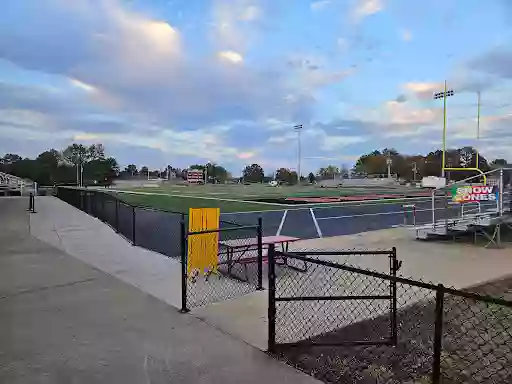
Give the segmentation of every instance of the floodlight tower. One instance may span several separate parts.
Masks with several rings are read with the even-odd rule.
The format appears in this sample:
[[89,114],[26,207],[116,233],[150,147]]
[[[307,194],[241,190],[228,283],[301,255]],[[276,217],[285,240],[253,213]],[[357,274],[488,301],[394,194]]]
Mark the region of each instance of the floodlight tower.
[[447,83],[445,79],[444,86],[444,91],[435,93],[433,99],[443,99],[443,138],[442,161],[442,165],[441,176],[445,178],[445,171],[446,165],[445,167],[446,155],[446,130],[447,120],[446,101],[447,97],[455,95],[453,89],[447,89]]
[[298,181],[300,184],[301,170],[301,130],[303,129],[303,125],[301,123],[300,125],[296,125],[292,128],[297,132],[298,148],[298,162],[297,171]]

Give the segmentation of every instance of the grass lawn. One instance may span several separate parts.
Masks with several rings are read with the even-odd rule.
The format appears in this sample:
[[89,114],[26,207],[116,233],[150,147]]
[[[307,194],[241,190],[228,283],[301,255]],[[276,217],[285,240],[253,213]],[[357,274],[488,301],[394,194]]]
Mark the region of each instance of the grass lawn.
[[274,210],[286,209],[288,206],[277,204],[268,204],[253,202],[237,201],[226,200],[211,198],[206,199],[199,196],[195,197],[174,196],[154,194],[148,195],[124,193],[119,193],[118,197],[127,202],[134,205],[146,206],[161,209],[178,212],[188,213],[189,208],[220,208],[221,212],[225,213],[232,212],[240,212]]
[[[126,189],[126,192],[119,192],[118,196],[123,200],[134,205],[146,206],[178,212],[188,212],[189,208],[204,208],[209,207],[220,208],[223,213],[257,211],[280,210],[292,208],[306,208],[315,207],[317,204],[303,204],[297,205],[255,201],[259,199],[276,199],[288,197],[317,197],[350,196],[365,194],[404,194],[418,191],[407,189],[396,189],[392,191],[388,189],[366,188],[339,188],[333,189],[310,186],[270,187],[266,185],[220,185],[180,186],[172,185],[172,186]],[[339,203],[322,204],[322,206],[331,205],[336,207]],[[383,203],[391,203],[392,200],[383,201]]]
[[187,186],[173,185],[166,185],[158,187],[144,188],[133,188],[125,189],[132,191],[149,192],[198,196],[206,196],[230,199],[247,200],[262,198],[305,197],[320,197],[349,196],[367,194],[415,193],[418,189],[402,187],[398,188],[374,187],[352,187],[330,188],[321,188],[317,186],[289,186],[271,187],[265,184],[240,185],[191,185]]

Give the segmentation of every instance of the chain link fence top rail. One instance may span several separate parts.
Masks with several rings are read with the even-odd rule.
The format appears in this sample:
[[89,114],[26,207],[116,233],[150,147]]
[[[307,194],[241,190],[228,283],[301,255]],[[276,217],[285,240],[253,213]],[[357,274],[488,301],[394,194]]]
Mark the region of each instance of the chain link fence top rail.
[[[263,250],[261,244],[261,226],[249,226],[237,227],[226,228],[211,232],[218,235],[218,263],[216,267],[206,271],[194,271],[183,276],[186,280],[186,306],[185,310],[243,296],[262,288],[262,276]],[[195,237],[205,236],[203,233],[186,233],[187,244]],[[184,253],[183,258],[188,256]]]
[[[299,254],[286,254],[288,258],[307,264],[307,271],[302,273],[289,270],[275,272],[275,353],[285,361],[328,383],[508,383],[512,382],[512,278],[469,288],[467,292],[362,269],[333,261],[334,255],[323,261],[324,256],[314,252]],[[390,302],[385,300],[322,300],[321,296],[375,296],[388,294],[390,283],[396,283],[396,324],[390,321]],[[296,301],[279,301],[279,298],[299,297],[318,295],[318,300]],[[393,347],[384,345],[394,325],[396,329],[396,343]],[[351,341],[371,341],[373,345],[349,346]],[[486,296],[487,292],[500,293],[498,298]]]

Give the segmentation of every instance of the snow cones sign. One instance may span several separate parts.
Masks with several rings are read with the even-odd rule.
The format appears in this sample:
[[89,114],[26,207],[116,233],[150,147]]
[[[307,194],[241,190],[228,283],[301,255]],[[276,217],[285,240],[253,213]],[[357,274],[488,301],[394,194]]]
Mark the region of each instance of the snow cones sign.
[[456,203],[467,203],[471,202],[492,201],[497,201],[499,192],[497,186],[473,185],[471,186],[454,187],[452,190],[452,201]]

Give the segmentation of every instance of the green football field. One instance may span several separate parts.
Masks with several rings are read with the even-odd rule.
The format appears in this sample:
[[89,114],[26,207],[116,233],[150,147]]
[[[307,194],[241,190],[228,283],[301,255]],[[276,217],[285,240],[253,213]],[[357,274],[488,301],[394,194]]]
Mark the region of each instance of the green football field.
[[[240,212],[278,210],[293,208],[318,206],[320,203],[306,204],[287,204],[280,199],[296,197],[339,197],[344,196],[394,194],[401,195],[409,194],[417,191],[410,188],[390,188],[360,187],[322,188],[315,186],[288,186],[272,187],[264,184],[242,185],[174,185],[158,187],[134,188],[112,191],[129,204],[158,208],[178,212],[188,212],[188,208],[200,208],[211,207],[220,208],[222,212]],[[339,205],[339,203],[321,203],[321,205]],[[262,199],[275,201],[257,201]],[[392,202],[389,198],[386,202]]]

